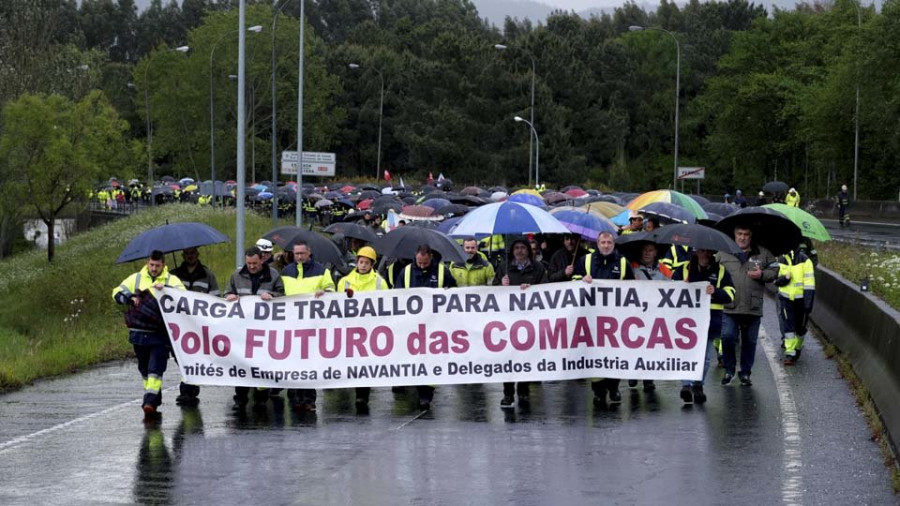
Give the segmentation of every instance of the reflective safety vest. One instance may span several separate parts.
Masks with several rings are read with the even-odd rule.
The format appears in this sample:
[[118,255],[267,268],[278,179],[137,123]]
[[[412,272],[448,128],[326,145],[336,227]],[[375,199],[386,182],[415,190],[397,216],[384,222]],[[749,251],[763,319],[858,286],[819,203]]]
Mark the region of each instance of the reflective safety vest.
[[282,278],[285,286],[285,295],[289,295],[315,293],[319,290],[329,292],[335,291],[335,287],[330,270],[326,268],[323,274],[306,277],[304,277],[303,268],[303,264],[297,264],[298,275],[296,278],[282,274]]
[[[626,274],[626,269],[629,269],[628,262],[624,256],[620,256],[620,268],[619,279],[624,281]],[[590,253],[584,256],[585,265],[584,263],[585,271],[586,275],[591,275],[591,265],[592,261],[593,253]],[[573,276],[573,279],[580,279],[580,277]]]
[[373,270],[366,274],[361,274],[355,269],[346,276],[340,279],[337,286],[343,291],[350,289],[356,292],[361,292],[383,290],[388,289],[387,284],[384,279]]
[[[714,285],[717,290],[723,289],[733,302],[735,295],[735,289],[733,285],[722,287],[722,283],[726,276],[726,268],[720,263],[718,266],[718,271]],[[724,304],[711,302],[710,307],[711,311],[720,311],[724,310]],[[682,266],[682,275],[684,280],[689,280],[689,263]]]
[[801,252],[793,252],[793,251],[778,258],[779,268],[778,276],[783,277],[790,273],[790,280],[784,285],[779,287],[779,296],[786,299],[791,300],[802,299],[807,291],[815,291],[815,276],[814,267],[811,261],[806,255]]
[[799,207],[800,199],[799,193],[796,193],[792,196],[789,192],[785,197],[785,204],[791,207]]
[[686,246],[673,244],[665,257],[659,261],[668,266],[674,271],[687,265],[690,261],[689,248]]
[[[403,272],[404,276],[404,283],[403,288],[410,288],[412,272],[413,264],[410,264],[405,267]],[[437,263],[437,287],[439,288],[443,287],[444,283],[445,275],[445,269],[443,265]]]

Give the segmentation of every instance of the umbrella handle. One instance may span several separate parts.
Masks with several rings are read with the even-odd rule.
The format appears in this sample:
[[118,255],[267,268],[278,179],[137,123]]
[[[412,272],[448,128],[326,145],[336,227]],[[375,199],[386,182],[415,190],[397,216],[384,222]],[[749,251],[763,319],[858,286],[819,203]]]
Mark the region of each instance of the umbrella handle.
[[570,266],[574,266],[575,261],[577,256],[577,252],[580,246],[581,237],[579,234],[577,237],[575,249],[574,249],[572,261],[570,262]]

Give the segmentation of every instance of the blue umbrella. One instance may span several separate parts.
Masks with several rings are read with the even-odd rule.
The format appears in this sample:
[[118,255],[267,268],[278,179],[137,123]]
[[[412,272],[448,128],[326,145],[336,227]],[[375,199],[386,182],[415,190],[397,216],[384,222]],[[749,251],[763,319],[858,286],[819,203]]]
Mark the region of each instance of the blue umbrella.
[[188,248],[220,243],[229,241],[228,237],[209,225],[193,222],[183,222],[164,225],[144,232],[139,235],[128,244],[115,262],[122,263],[149,257],[152,251],[159,250],[165,253],[179,251]]
[[595,241],[601,232],[607,232],[617,236],[617,227],[610,221],[588,212],[569,210],[563,210],[552,215],[558,220],[569,230],[573,233],[580,235],[585,241]]
[[436,230],[445,234],[449,236],[456,227],[463,217],[455,217],[443,221],[437,226]]
[[547,206],[543,199],[535,195],[524,193],[520,194],[515,194],[509,197],[508,200],[510,202],[515,202],[532,205],[541,208]]
[[256,197],[260,199],[267,200],[272,198],[273,197],[273,193],[266,191],[264,191],[259,193]]
[[626,209],[611,218],[611,222],[616,225],[620,226],[624,226],[628,225],[632,211],[628,209]]
[[506,201],[501,203],[490,204],[477,208],[465,216],[453,233],[454,237],[465,236],[508,234],[551,233],[569,233],[568,229],[554,217],[542,209],[526,204]]

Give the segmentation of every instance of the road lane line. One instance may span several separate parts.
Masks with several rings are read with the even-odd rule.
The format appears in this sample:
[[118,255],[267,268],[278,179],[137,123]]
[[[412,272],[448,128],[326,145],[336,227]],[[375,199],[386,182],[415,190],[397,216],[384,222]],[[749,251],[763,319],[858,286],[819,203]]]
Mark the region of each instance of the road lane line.
[[[88,420],[102,416],[107,414],[142,402],[142,397],[116,405],[97,412],[82,416],[54,426],[23,436],[18,437],[5,442],[0,443],[0,453],[6,451],[44,436]],[[179,387],[173,386],[163,391],[170,391]]]
[[785,369],[781,360],[780,347],[776,348],[774,341],[769,339],[764,329],[760,329],[759,343],[761,343],[774,378],[776,388],[778,393],[780,409],[782,414],[782,423],[784,450],[782,477],[782,500],[784,504],[795,505],[802,504],[803,493],[802,472],[803,465],[799,416]]
[[397,427],[392,430],[396,431],[401,430],[401,429],[420,418],[429,412],[427,411],[429,410],[423,410],[411,419],[403,423]]

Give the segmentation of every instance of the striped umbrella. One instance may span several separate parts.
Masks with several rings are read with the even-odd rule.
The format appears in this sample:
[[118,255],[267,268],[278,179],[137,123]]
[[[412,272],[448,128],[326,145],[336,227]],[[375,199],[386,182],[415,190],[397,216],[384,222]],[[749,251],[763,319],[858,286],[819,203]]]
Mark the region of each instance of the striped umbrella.
[[651,203],[656,202],[664,202],[674,204],[684,208],[691,212],[696,219],[706,219],[707,215],[703,208],[693,199],[687,195],[671,190],[656,190],[639,195],[629,202],[626,206],[627,209],[637,211]]

